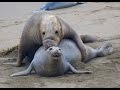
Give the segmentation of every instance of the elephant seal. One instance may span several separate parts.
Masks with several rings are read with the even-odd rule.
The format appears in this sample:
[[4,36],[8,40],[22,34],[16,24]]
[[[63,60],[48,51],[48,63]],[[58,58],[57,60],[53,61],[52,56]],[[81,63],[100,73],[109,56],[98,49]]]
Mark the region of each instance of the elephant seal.
[[57,9],[70,7],[73,6],[80,4],[83,4],[85,2],[47,2],[45,3],[41,6],[41,7],[37,9],[32,11],[33,13],[40,12],[42,10],[53,10]]
[[[27,54],[30,53],[28,52],[33,53],[31,57],[34,57],[35,52],[39,49],[38,48],[42,46],[43,45],[43,41],[47,39],[50,39],[55,41],[57,46],[61,41],[63,39],[69,39],[74,41],[79,49],[80,50],[82,59],[85,60],[86,58],[87,52],[84,44],[82,40],[78,34],[64,21],[60,18],[52,13],[53,12],[45,11],[41,11],[41,12],[33,14],[28,20],[24,27],[20,41],[19,49],[18,54],[18,58],[16,63],[12,63],[12,65],[19,66],[21,66],[24,58],[29,55]],[[34,58],[30,59],[33,60],[33,59]]]
[[[16,73],[11,75],[12,76],[22,76],[30,74],[32,70],[36,70],[34,71],[39,75],[51,77],[49,76],[57,76],[62,75],[68,72],[68,71],[72,71],[74,73],[78,74],[87,73],[91,73],[91,71],[79,71],[74,68],[75,66],[74,67],[74,62],[81,62],[79,61],[83,58],[81,58],[81,53],[75,43],[71,40],[69,40],[65,39],[60,42],[59,47],[55,46],[51,46],[46,49],[45,48],[44,46],[41,46],[37,51],[35,54],[34,58],[31,63],[27,69],[27,70]],[[99,48],[95,49],[94,49],[88,46],[86,46],[87,52],[87,59],[88,61],[93,58],[100,56],[104,56],[109,54],[111,53],[113,49],[111,44],[110,43],[106,43],[104,44]],[[47,40],[46,42],[48,42]]]
[[69,7],[72,6],[79,4],[82,4],[82,2],[48,2],[44,4],[39,8],[42,10],[52,10],[56,9]]

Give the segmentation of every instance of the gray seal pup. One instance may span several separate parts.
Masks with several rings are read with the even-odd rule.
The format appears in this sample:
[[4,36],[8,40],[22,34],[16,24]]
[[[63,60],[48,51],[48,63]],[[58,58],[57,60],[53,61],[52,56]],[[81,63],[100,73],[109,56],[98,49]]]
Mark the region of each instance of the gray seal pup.
[[[78,48],[81,52],[81,56],[84,61],[86,58],[87,52],[84,44],[81,38],[76,32],[76,31],[71,28],[73,27],[71,27],[64,21],[59,17],[55,15],[51,12],[47,11],[41,11],[41,12],[33,14],[28,20],[24,27],[20,41],[20,45],[19,46],[17,62],[15,63],[8,63],[16,66],[21,66],[24,58],[29,55],[28,54],[29,52],[33,52],[32,57],[33,57],[35,53],[38,49],[40,47],[43,45],[43,41],[47,39],[50,39],[55,41],[57,45],[61,42],[62,39],[69,39],[75,42]],[[34,58],[30,59],[33,60],[33,59]]]
[[[55,46],[48,46],[48,47],[46,50],[44,46],[40,47],[35,54],[35,55],[31,63],[28,68],[24,71],[19,72],[11,75],[12,76],[21,76],[28,75],[30,74],[32,70],[36,70],[35,71],[38,75],[50,77],[51,76],[57,76],[62,75],[68,72],[69,71],[70,71],[76,74],[91,73],[91,71],[87,71],[83,70],[84,71],[79,71],[75,69],[74,62],[81,62],[79,61],[83,58],[81,58],[81,53],[76,45],[72,40],[64,39],[64,41],[63,39],[59,45],[59,47]],[[93,58],[100,56],[105,56],[109,54],[113,51],[112,45],[110,43],[106,43],[101,46],[101,47],[94,49],[88,46],[86,46],[87,52],[87,60],[86,62],[92,59]],[[47,40],[46,42],[48,42]]]

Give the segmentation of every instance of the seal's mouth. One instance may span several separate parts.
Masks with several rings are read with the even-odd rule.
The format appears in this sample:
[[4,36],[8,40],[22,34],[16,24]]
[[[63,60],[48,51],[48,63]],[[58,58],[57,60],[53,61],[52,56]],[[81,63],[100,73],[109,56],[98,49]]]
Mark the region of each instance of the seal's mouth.
[[55,58],[58,58],[62,55],[59,53],[54,53],[52,56]]
[[43,47],[44,45],[47,50],[48,48],[53,46],[57,46],[58,42],[54,40],[49,39],[45,39],[43,42]]

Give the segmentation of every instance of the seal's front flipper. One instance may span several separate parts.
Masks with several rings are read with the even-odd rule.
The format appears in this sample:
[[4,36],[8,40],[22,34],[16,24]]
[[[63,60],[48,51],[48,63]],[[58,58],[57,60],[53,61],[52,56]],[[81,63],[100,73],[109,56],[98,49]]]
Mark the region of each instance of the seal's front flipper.
[[91,74],[93,72],[91,71],[79,71],[75,69],[72,65],[68,63],[68,64],[70,71],[71,71],[76,74]]
[[16,73],[11,75],[12,77],[19,76],[25,76],[31,73],[31,72],[33,68],[32,63],[31,63],[27,69],[27,70]]

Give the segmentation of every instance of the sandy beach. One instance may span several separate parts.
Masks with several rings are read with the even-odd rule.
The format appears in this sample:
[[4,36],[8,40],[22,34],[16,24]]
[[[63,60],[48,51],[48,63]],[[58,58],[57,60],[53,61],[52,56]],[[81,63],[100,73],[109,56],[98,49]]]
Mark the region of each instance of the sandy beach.
[[[14,50],[8,54],[0,57],[0,87],[3,88],[11,88],[9,87],[16,88],[25,88],[27,87],[32,88],[36,88],[40,87],[43,88],[56,87],[58,88],[63,87],[68,88],[66,87],[73,88],[101,88],[99,87],[108,88],[119,88],[120,86],[120,2],[86,2],[86,3],[67,8],[66,8],[54,10],[51,11],[60,17],[64,20],[80,35],[84,35],[86,34],[96,36],[101,38],[102,39],[106,39],[92,43],[91,43],[86,44],[94,48],[101,45],[106,41],[111,42],[114,50],[112,54],[104,57],[95,58],[90,62],[86,64],[85,65],[85,69],[88,69],[94,72],[91,74],[83,75],[67,75],[56,77],[40,77],[36,75],[32,75],[19,77],[10,77],[11,74],[26,69],[26,67],[15,67],[8,65],[3,65],[3,62],[7,62],[9,57],[10,58],[16,58],[17,56],[17,49]],[[33,14],[32,11],[39,8],[42,3],[43,2],[0,2],[0,51],[5,50],[6,50],[15,46],[19,44],[20,39],[22,32],[24,26],[29,17]]]

